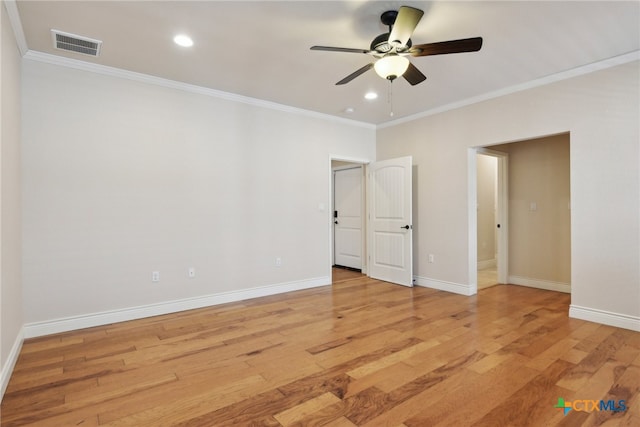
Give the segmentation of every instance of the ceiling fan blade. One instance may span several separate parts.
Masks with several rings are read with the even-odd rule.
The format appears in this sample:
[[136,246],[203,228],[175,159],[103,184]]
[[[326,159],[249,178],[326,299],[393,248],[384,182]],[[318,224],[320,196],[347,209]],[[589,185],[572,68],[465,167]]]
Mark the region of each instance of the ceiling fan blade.
[[426,76],[417,68],[411,63],[409,63],[409,66],[403,75],[404,78],[413,86],[418,84],[425,80],[426,80]]
[[415,57],[434,55],[445,54],[480,51],[483,41],[482,37],[474,37],[476,38],[471,38],[432,43],[419,45],[415,45],[409,50],[409,54]]
[[361,53],[366,54],[370,52],[369,50],[360,49],[346,48],[339,47],[317,46],[313,46],[309,49],[313,50],[328,51],[336,52],[357,53]]
[[364,73],[374,67],[374,63],[371,63],[364,66],[336,83],[336,85],[342,85],[347,83]]
[[421,19],[424,13],[422,10],[406,6],[402,6],[399,10],[390,34],[388,41],[391,45],[396,44],[399,46],[405,46],[410,38],[417,25]]

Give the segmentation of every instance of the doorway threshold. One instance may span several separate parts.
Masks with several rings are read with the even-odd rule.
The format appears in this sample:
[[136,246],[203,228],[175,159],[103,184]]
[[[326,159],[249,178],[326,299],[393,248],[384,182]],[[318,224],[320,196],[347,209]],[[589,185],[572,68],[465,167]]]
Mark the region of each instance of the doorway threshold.
[[335,264],[331,267],[336,268],[351,271],[355,272],[362,273],[362,271],[361,269],[345,266]]

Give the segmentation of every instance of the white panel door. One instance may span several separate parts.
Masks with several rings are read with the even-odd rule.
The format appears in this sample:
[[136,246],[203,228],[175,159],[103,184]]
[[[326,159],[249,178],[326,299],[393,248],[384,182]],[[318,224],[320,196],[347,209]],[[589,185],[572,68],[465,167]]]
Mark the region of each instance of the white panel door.
[[358,269],[362,269],[362,167],[334,171],[334,261],[336,265]]
[[369,200],[370,228],[370,261],[368,269],[369,275],[374,278],[407,286],[413,286],[412,255],[412,160],[410,156],[373,163],[369,166],[370,186]]

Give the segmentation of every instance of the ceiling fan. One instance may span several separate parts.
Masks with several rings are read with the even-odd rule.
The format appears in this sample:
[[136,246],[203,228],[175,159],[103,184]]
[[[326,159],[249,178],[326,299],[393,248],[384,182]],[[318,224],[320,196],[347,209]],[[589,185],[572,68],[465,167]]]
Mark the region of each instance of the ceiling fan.
[[482,46],[482,38],[478,37],[417,45],[413,45],[410,38],[417,25],[424,14],[422,10],[406,6],[401,6],[398,11],[386,11],[381,16],[381,22],[389,28],[389,32],[377,36],[371,43],[369,50],[337,47],[319,46],[311,46],[312,50],[368,54],[378,59],[364,66],[336,83],[336,85],[344,85],[372,68],[382,77],[391,81],[402,75],[412,86],[418,84],[425,80],[426,76],[411,63],[407,56],[419,57],[424,56],[478,51]]

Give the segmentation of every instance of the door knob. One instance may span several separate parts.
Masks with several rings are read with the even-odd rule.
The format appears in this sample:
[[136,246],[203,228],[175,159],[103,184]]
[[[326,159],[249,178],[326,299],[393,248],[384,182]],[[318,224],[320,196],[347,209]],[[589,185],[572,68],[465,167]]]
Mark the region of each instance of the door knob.
[[337,219],[336,221],[335,219],[334,224],[336,224],[337,226],[338,222]]
[[399,228],[406,229],[407,229],[407,230],[411,228],[409,225],[406,225]]

